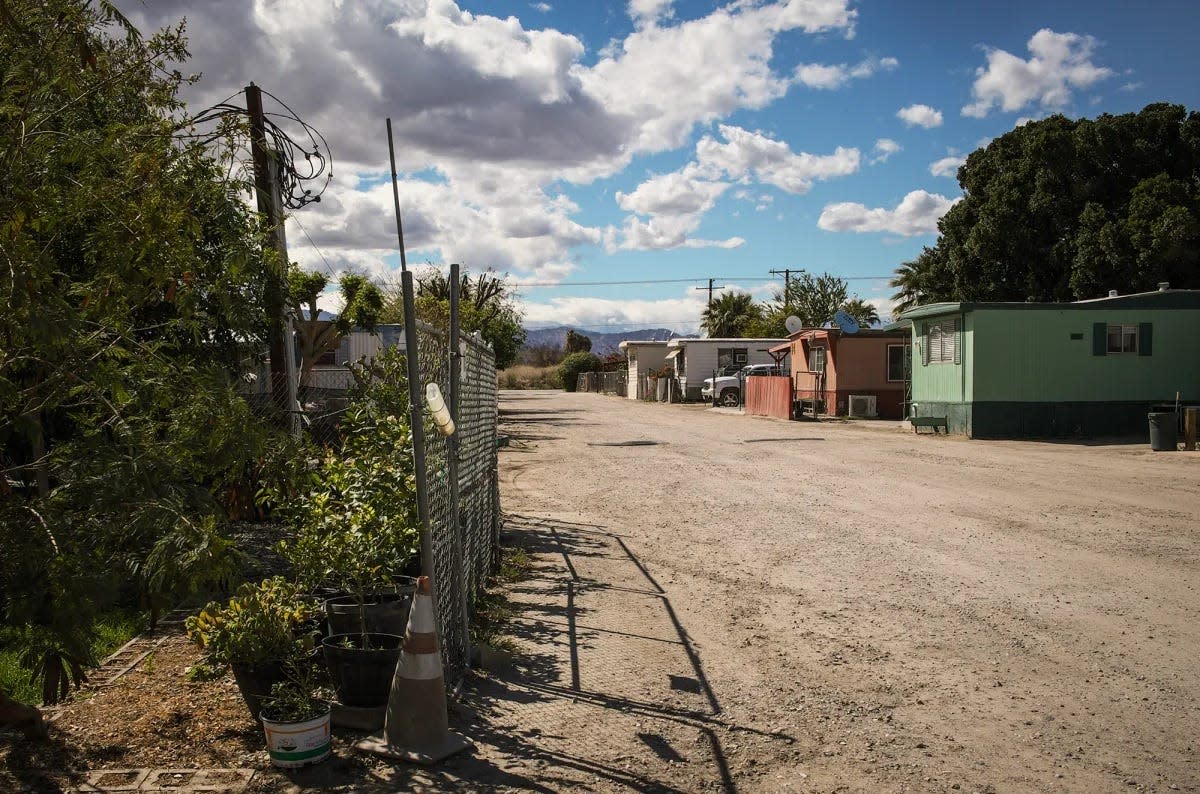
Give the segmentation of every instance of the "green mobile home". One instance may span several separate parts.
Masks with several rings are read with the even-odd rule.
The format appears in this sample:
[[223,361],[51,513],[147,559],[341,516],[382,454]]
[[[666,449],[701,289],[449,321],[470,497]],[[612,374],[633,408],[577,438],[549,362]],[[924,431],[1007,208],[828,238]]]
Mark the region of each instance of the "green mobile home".
[[937,303],[911,309],[900,318],[912,324],[911,416],[946,417],[949,431],[982,438],[1131,434],[1148,432],[1146,415],[1152,406],[1174,402],[1178,391],[1184,404],[1200,404],[1200,290],[1169,290],[1164,285],[1159,291],[1066,303]]

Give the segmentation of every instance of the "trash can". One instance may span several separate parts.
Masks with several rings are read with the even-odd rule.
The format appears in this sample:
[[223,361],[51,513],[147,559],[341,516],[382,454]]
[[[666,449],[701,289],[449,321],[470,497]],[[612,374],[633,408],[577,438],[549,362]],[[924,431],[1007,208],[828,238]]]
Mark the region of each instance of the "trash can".
[[1175,451],[1177,447],[1177,414],[1173,412],[1148,413],[1151,450],[1156,451]]

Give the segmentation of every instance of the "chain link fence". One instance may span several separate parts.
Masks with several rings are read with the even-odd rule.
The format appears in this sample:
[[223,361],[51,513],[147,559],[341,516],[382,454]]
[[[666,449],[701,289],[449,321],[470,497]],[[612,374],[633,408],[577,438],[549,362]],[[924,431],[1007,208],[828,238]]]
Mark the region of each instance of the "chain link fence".
[[[489,346],[477,336],[462,335],[459,346],[458,419],[455,436],[445,439],[427,416],[425,427],[425,452],[436,593],[436,607],[446,684],[451,687],[460,682],[469,669],[470,655],[468,621],[477,595],[499,560],[500,511],[497,460],[497,381],[494,355]],[[418,324],[418,360],[423,386],[435,381],[446,397],[450,396],[450,347],[447,334],[423,324]],[[457,488],[452,487],[454,470],[457,467]],[[457,446],[457,461],[450,460]]]

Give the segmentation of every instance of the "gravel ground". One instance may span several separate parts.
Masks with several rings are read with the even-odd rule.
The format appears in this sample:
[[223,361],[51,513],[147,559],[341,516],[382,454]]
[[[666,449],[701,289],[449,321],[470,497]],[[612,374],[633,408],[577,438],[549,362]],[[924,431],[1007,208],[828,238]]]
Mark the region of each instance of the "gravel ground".
[[[720,763],[700,769],[661,753],[639,767],[654,785],[693,791],[702,782],[729,791],[1063,791],[1200,790],[1200,453],[1151,453],[1146,444],[990,442],[913,434],[892,422],[782,422],[698,407],[645,404],[594,394],[501,392],[502,424],[512,443],[502,455],[503,503],[509,512],[621,540],[631,559],[662,588],[723,724]],[[603,727],[568,714],[552,729],[581,747],[622,744]],[[624,661],[630,676],[663,666],[651,643],[642,643],[647,658]],[[612,778],[592,782],[596,789],[648,786]],[[620,441],[657,441],[658,445],[610,446]],[[547,785],[564,791],[579,781]]]
[[268,770],[262,739],[228,678],[196,685],[183,678],[197,651],[174,637],[114,687],[75,700],[55,720],[50,743],[34,744],[0,733],[0,791],[58,791],[79,783],[85,770],[167,767],[253,768],[255,794],[309,791],[382,794],[398,790],[735,792],[814,791],[1200,791],[1200,545],[1200,453],[1151,453],[1146,445],[985,442],[915,435],[894,423],[797,423],[743,417],[730,410],[639,403],[592,394],[501,392],[502,428],[511,443],[500,453],[506,541],[525,547],[534,563],[529,578],[508,588],[514,613],[505,643],[516,655],[489,654],[491,670],[474,676],[450,711],[451,721],[475,746],[430,769],[382,762],[352,751],[353,734],[336,737],[333,758],[311,770],[282,774]]

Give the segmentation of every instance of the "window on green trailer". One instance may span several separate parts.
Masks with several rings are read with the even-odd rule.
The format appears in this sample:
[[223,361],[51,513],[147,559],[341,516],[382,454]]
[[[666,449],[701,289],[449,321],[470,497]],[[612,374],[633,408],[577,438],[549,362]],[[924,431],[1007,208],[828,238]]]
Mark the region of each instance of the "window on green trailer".
[[1127,353],[1138,353],[1138,324],[1110,324],[1107,328],[1107,350],[1108,354]]
[[925,352],[925,363],[957,363],[959,358],[958,351],[958,318],[928,323],[926,327]]

